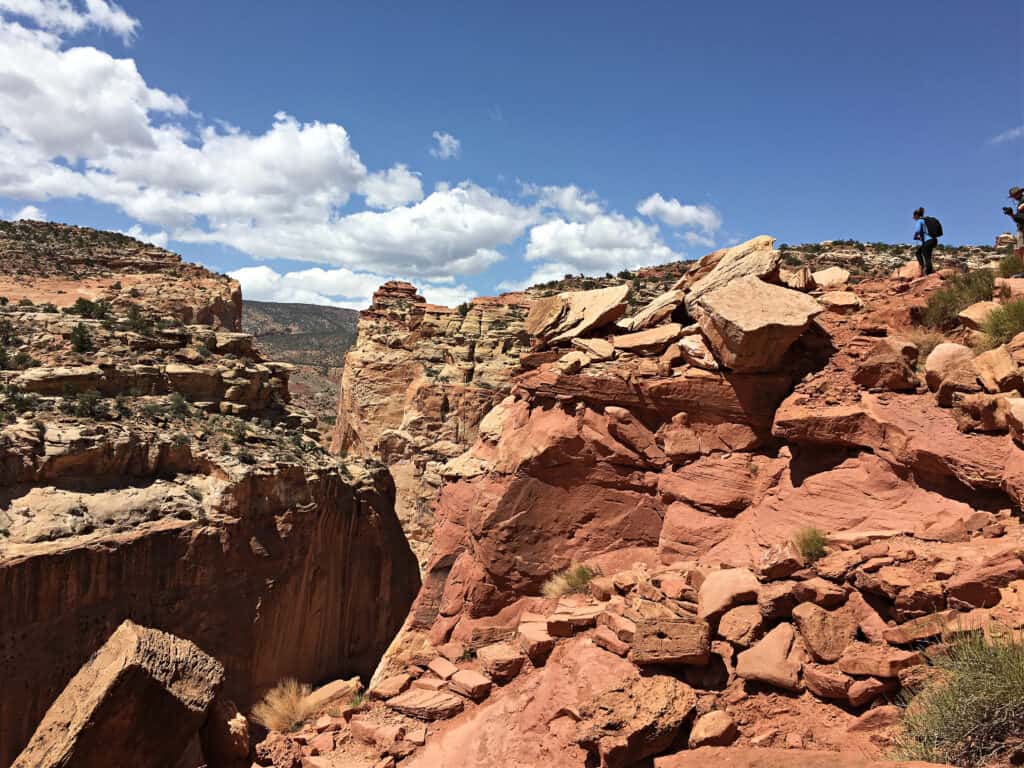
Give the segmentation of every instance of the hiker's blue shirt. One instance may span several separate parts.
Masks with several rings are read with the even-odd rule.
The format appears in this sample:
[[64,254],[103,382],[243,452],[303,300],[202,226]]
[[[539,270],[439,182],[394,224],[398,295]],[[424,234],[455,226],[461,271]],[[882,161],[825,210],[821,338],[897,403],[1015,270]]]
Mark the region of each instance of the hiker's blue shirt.
[[919,240],[923,243],[931,237],[926,227],[924,218],[922,218],[917,221],[917,225],[915,231],[915,239]]

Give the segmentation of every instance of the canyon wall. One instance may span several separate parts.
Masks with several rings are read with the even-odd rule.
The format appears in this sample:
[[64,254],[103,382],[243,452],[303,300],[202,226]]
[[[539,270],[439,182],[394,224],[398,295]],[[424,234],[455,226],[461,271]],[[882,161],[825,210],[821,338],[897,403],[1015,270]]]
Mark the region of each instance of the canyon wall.
[[229,331],[238,325],[237,284],[161,251],[111,236],[123,258],[105,259],[107,234],[53,225],[16,225],[4,228],[0,249],[8,260],[38,253],[39,268],[5,277],[0,316],[0,572],[0,763],[12,760],[69,679],[125,618],[191,640],[225,666],[225,694],[244,709],[285,676],[315,684],[346,675],[369,676],[400,625],[419,586],[418,567],[394,513],[394,487],[387,472],[353,458],[340,462],[322,450],[315,418],[289,402],[289,365],[264,361],[248,335]]
[[475,442],[479,420],[508,393],[510,376],[518,369],[521,354],[529,349],[529,337],[522,326],[530,301],[523,293],[476,299],[457,310],[426,303],[410,283],[389,281],[375,293],[370,308],[360,314],[357,342],[346,356],[332,449],[342,454],[380,461],[389,468],[397,487],[396,510],[412,546],[421,562],[425,562],[432,538],[434,501],[441,483],[440,466]]

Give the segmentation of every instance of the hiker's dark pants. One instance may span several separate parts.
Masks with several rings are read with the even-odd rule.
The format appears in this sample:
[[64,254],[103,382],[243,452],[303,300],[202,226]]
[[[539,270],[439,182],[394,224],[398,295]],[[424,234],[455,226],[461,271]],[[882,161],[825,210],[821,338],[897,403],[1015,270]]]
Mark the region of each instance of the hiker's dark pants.
[[937,243],[936,238],[928,238],[922,245],[918,247],[916,254],[917,259],[924,275],[932,274],[934,270],[932,262],[932,253]]

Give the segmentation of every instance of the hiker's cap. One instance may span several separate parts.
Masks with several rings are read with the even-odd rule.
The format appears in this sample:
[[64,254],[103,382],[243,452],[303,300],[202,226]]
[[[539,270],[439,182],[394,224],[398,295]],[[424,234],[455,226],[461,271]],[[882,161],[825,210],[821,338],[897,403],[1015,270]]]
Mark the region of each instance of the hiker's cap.
[[1018,196],[1023,190],[1019,187],[1015,186],[1010,188],[1008,195],[1012,198]]

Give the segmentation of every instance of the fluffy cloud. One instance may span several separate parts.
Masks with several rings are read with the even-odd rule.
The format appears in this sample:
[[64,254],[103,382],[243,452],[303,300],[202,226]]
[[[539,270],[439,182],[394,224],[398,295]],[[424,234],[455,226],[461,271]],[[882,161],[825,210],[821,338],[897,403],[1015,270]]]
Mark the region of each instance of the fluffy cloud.
[[671,227],[695,227],[707,233],[713,233],[721,227],[721,217],[713,207],[705,205],[693,205],[681,204],[677,198],[666,199],[660,193],[656,193],[637,204],[637,211],[647,217],[658,220]]
[[[605,273],[682,257],[662,240],[659,224],[607,210],[596,194],[575,186],[523,186],[523,195],[509,199],[470,182],[437,185],[426,195],[420,175],[400,162],[383,169],[368,169],[341,124],[299,120],[279,111],[263,131],[248,131],[194,114],[184,98],[149,85],[131,59],[119,59],[93,47],[67,47],[61,36],[92,26],[129,36],[138,24],[108,0],[84,0],[80,7],[67,0],[0,0],[0,195],[34,203],[75,196],[114,206],[135,221],[127,233],[160,246],[172,241],[228,246],[258,259],[286,259],[334,267],[279,273],[266,266],[238,270],[249,296],[365,307],[376,284],[396,274],[413,279],[431,301],[455,305],[473,293],[455,278],[478,274],[505,259],[501,250],[526,238],[525,257],[533,266],[536,279],[550,279],[568,272]],[[714,208],[681,204],[654,194],[638,205],[639,212],[671,226],[695,229],[676,236],[690,245],[707,245],[722,221]],[[433,153],[440,158],[457,157],[461,144],[452,134],[436,131]]]
[[[395,277],[380,274],[354,272],[346,268],[328,269],[315,268],[283,273],[278,272],[267,265],[240,268],[228,274],[241,283],[244,296],[249,299],[282,302],[308,303],[362,309],[370,304],[373,292],[384,282]],[[463,285],[452,285],[445,281],[425,282],[419,290],[429,302],[450,306],[454,306],[475,296],[475,292]]]
[[549,261],[534,275],[547,275],[560,270],[558,277],[566,272],[596,274],[611,272],[675,260],[681,257],[662,241],[657,227],[616,213],[598,215],[585,222],[573,222],[557,219],[532,227],[526,249],[527,261]]
[[47,214],[38,207],[31,205],[27,205],[11,214],[11,220],[16,221],[21,220],[44,221],[48,220]]
[[523,184],[523,194],[537,197],[539,205],[543,208],[557,209],[573,221],[592,218],[603,212],[603,207],[595,192],[585,192],[575,185],[561,186],[539,186],[532,184]]
[[371,174],[363,180],[360,189],[369,207],[381,209],[388,209],[418,201],[423,198],[423,190],[421,181],[418,175],[409,171],[405,165],[399,164],[386,171]]
[[90,26],[115,33],[127,42],[134,37],[140,23],[117,5],[103,0],[84,0],[84,9],[81,3],[76,4],[66,0],[0,0],[0,11],[27,20],[44,29],[66,33],[78,33]]
[[436,143],[435,147],[431,148],[430,153],[434,156],[440,159],[446,159],[457,158],[460,152],[461,144],[460,140],[446,132],[433,131],[432,136]]
[[168,234],[164,231],[150,232],[146,233],[140,225],[133,225],[128,229],[121,233],[127,235],[143,242],[149,243],[161,248],[166,248],[169,240]]
[[[62,48],[59,37],[0,20],[0,195],[36,201],[77,195],[116,206],[144,226],[154,227],[181,242],[225,244],[258,258],[286,258],[427,277],[476,273],[502,258],[496,249],[515,240],[537,219],[534,210],[494,196],[476,185],[440,186],[424,200],[421,179],[402,164],[374,173],[367,170],[344,128],[334,123],[302,122],[280,111],[267,131],[253,134],[218,123],[196,126],[184,99],[147,85],[131,60],[117,59],[95,48]],[[369,210],[345,214],[342,210],[354,195],[362,195]]]
[[1024,125],[1015,127],[997,135],[990,139],[990,143],[1003,143],[1019,139],[1024,138]]

